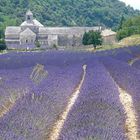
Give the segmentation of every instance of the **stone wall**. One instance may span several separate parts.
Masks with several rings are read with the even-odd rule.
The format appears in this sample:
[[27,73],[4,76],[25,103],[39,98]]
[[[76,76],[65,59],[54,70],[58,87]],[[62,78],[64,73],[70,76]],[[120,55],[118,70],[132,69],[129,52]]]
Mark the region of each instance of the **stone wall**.
[[58,45],[58,35],[48,35],[48,44],[50,47],[54,45]]
[[103,38],[103,44],[107,45],[111,45],[117,42],[117,40],[116,35],[112,35],[104,37]]
[[[41,46],[41,48],[52,48],[54,44],[58,46],[70,47],[78,47],[82,46],[82,41],[83,35],[84,33],[89,31],[92,30],[96,31],[97,30],[102,30],[101,27],[46,27],[48,28],[41,27],[40,29],[39,27],[39,31],[36,35],[36,38],[39,42]],[[10,39],[10,37],[12,41],[11,42],[7,41],[9,42],[6,41],[8,48],[16,48],[21,49],[29,47],[31,48],[36,47],[35,44],[28,44],[20,45],[19,36],[20,33],[15,35],[9,36],[11,35],[6,36],[6,40],[7,38]],[[105,44],[112,44],[116,42],[116,35],[111,35],[113,36],[107,36],[103,37],[104,43]],[[13,41],[16,40],[18,41]]]
[[82,45],[82,36],[72,35],[58,35],[58,46],[78,46]]

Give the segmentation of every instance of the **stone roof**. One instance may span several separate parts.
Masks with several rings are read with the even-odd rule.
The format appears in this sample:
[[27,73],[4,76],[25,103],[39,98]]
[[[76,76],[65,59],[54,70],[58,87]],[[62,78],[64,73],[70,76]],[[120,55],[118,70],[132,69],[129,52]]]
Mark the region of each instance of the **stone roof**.
[[59,34],[68,34],[70,32],[70,28],[66,27],[48,27],[44,28],[39,28],[39,34],[50,34],[54,35]]
[[22,32],[21,31],[20,36],[27,36],[25,37],[32,36],[36,36],[36,35],[33,31],[28,28],[26,29]]
[[38,20],[34,19],[33,21],[35,25],[40,27],[44,27]]
[[68,34],[69,30],[69,28],[61,27],[48,27],[46,28],[47,34],[55,34],[53,35],[58,34]]
[[26,15],[33,15],[33,14],[29,9],[26,13]]
[[69,34],[74,35],[83,34],[87,31],[92,30],[99,30],[99,27],[48,27],[44,28],[39,28],[39,34],[53,34],[54,35],[59,34],[59,35],[63,34],[63,35],[67,34],[71,35]]
[[20,33],[21,29],[21,27],[15,26],[8,26],[10,27],[6,27],[5,34],[6,35],[18,35]]
[[44,27],[38,20],[34,19],[33,22],[29,23],[26,21],[25,21],[19,26],[33,26]]
[[116,35],[116,32],[115,32],[110,29],[106,29],[102,31],[101,35],[104,36],[109,36]]
[[39,34],[48,34],[47,31],[48,30],[44,27],[40,27],[39,30]]

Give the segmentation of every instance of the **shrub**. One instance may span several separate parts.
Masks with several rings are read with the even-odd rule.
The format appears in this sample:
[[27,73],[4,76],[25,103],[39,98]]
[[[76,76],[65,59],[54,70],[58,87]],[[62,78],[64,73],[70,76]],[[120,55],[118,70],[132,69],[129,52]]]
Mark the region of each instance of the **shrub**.
[[91,45],[92,44],[96,50],[96,46],[98,45],[102,45],[102,37],[100,32],[98,31],[88,31],[90,32],[85,32],[84,36],[83,37],[83,41],[82,41],[84,45]]
[[52,48],[53,48],[57,50],[58,50],[58,48],[56,44],[53,44]]
[[5,50],[7,48],[6,45],[5,41],[6,40],[2,39],[0,41],[0,50]]
[[36,41],[35,45],[36,45],[37,48],[40,48],[41,46],[39,42],[40,41]]

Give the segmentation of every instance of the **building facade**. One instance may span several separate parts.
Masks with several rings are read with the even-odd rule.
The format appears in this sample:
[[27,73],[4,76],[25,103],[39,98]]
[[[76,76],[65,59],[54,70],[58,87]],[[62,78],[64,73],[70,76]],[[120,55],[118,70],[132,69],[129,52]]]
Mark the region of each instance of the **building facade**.
[[103,39],[103,43],[109,45],[115,44],[117,42],[116,33],[117,32],[115,32],[110,29],[106,29],[102,31],[101,34]]
[[10,26],[6,28],[5,33],[5,40],[8,48],[11,49],[17,49],[34,48],[37,41],[38,42],[42,48],[49,48],[53,46],[53,45],[62,46],[70,46],[77,47],[82,45],[82,41],[83,35],[84,33],[89,31],[92,30],[96,31],[99,30],[101,31],[101,27],[44,27],[40,22],[35,19],[34,20],[33,14],[29,9],[26,13],[25,20],[20,26]]

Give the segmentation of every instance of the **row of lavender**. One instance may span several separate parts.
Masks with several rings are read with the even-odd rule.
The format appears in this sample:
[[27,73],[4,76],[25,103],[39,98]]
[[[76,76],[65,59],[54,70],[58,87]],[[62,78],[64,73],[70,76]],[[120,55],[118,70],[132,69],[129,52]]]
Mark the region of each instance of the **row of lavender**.
[[[137,116],[136,116],[138,123],[138,127],[140,126],[140,110],[139,108],[140,104],[139,100],[140,100],[139,93],[140,89],[139,84],[140,86],[140,71],[130,66],[126,63],[140,56],[140,47],[133,48],[127,48],[116,50],[113,52],[104,54],[96,53],[96,56],[101,59],[101,61],[106,67],[109,72],[107,72],[101,64],[93,63],[93,65],[89,67],[87,73],[86,80],[83,87],[79,97],[74,106],[70,112],[66,122],[62,131],[59,139],[63,140],[64,139],[99,139],[103,140],[112,139],[127,139],[125,133],[125,114],[122,109],[123,107],[118,98],[119,95],[118,88],[112,79],[113,78],[118,85],[129,93],[132,97]],[[121,111],[116,115],[118,104]],[[92,63],[93,59],[88,62]],[[136,63],[139,63],[139,59]],[[135,66],[135,62],[133,66]]]
[[[22,81],[22,86],[24,86],[29,89],[28,93],[27,93],[16,101],[14,106],[1,118],[0,119],[0,139],[3,140],[39,140],[48,135],[51,128],[61,113],[64,109],[68,101],[69,97],[72,93],[74,89],[75,89],[81,78],[82,74],[82,64],[75,65],[73,64],[74,65],[60,67],[56,66],[47,66],[44,68],[48,70],[48,75],[41,83],[37,85],[28,78],[24,75],[26,75],[30,76],[31,70],[34,68],[25,69],[11,70],[12,75],[7,75],[8,77],[6,78],[13,80],[14,86],[10,86],[18,89],[20,85],[20,81],[16,83],[15,78],[21,78],[17,80],[19,80],[24,81],[23,83]],[[5,71],[1,70],[1,75],[6,77]],[[17,72],[18,70],[21,72],[19,77]],[[6,94],[6,86],[5,89],[5,93],[3,92],[2,94]],[[6,84],[10,81],[5,81],[5,85]],[[17,84],[17,87],[13,87],[16,85]],[[24,82],[26,83],[25,85]]]
[[112,56],[112,57],[126,62],[140,54],[140,47],[138,46],[134,47],[130,47],[120,48],[112,50],[104,51],[93,53],[85,52],[59,51],[55,51],[37,52],[13,52],[2,55],[0,55],[0,69],[13,69],[20,68],[31,67],[35,65],[37,63],[45,65],[53,65],[55,66],[68,65],[72,63],[76,63],[74,64],[81,63],[85,63],[88,61],[97,57],[108,56]]
[[45,65],[56,66],[66,66],[71,64],[86,63],[87,60],[89,60],[89,58],[93,57],[93,55],[92,53],[78,52],[60,51],[49,51],[47,52],[20,52],[16,53],[14,52],[3,55],[0,55],[0,69],[16,69],[20,68],[31,67],[37,64],[37,63]]
[[[108,71],[112,74],[110,75],[109,74],[101,64],[94,63],[91,69],[91,65],[90,68],[89,68],[84,86],[76,103],[69,114],[69,115],[60,135],[59,139],[99,139],[103,140],[112,139],[128,139],[126,138],[125,125],[126,118],[123,108],[122,104],[120,103],[118,88],[111,77],[110,76],[111,76],[116,80],[114,81],[118,83],[113,75],[110,70]],[[101,53],[95,55],[99,57],[100,58],[102,58],[103,62],[105,61],[109,62],[107,59],[108,54],[109,55],[114,58],[122,61],[127,62],[140,56],[140,47],[135,47],[137,48],[124,48],[110,53],[100,54]],[[137,102],[139,94],[137,93],[134,98],[134,95],[132,95],[134,104],[138,116],[138,127],[139,125],[139,117],[140,119],[139,112],[139,102]],[[139,78],[135,82],[131,82],[129,83],[129,87],[133,87],[133,89],[139,88],[136,91],[140,91],[138,84],[138,82],[140,84]],[[125,62],[124,65],[127,65],[128,72],[127,74],[132,71],[135,73],[135,78],[139,77],[138,70],[131,68]],[[119,81],[124,80],[122,81],[126,81],[127,78],[121,75],[122,72],[123,74],[123,67],[121,72],[118,73],[122,76],[121,78],[123,79],[119,79],[121,77],[118,77]],[[119,62],[116,66],[117,66],[119,70],[119,64],[124,62]],[[137,85],[134,87],[131,83],[137,83]],[[128,91],[127,87],[128,85],[124,87]],[[119,84],[117,84],[121,87],[123,85]],[[101,73],[104,73],[104,76],[101,75]],[[109,64],[110,67],[114,67],[113,66]],[[96,80],[92,79],[94,76]],[[92,61],[93,60],[88,61],[91,63]],[[114,71],[118,69],[113,69],[113,71]],[[129,67],[131,69],[129,72]],[[112,92],[113,94],[115,96],[112,96]],[[115,61],[112,63],[116,63]],[[109,82],[107,82],[107,78],[108,80]],[[130,93],[134,93],[133,91]],[[110,81],[111,84],[109,84]],[[134,99],[137,98],[137,100]],[[113,100],[116,99],[115,101]],[[119,105],[119,110],[118,108]]]
[[[139,47],[129,48],[115,50],[113,51],[98,52],[94,54],[90,53],[78,52],[75,53],[71,52],[59,52],[55,51],[51,52],[30,53],[11,53],[0,56],[0,75],[1,79],[0,88],[0,106],[12,94],[11,90],[16,89],[13,94],[20,93],[24,95],[19,95],[20,98],[16,101],[14,107],[1,118],[0,119],[0,139],[5,140],[28,140],[35,139],[33,140],[43,139],[43,135],[48,136],[52,126],[59,116],[65,107],[72,92],[80,80],[82,73],[82,64],[87,64],[88,65],[86,78],[79,97],[70,113],[60,136],[60,139],[99,139],[107,140],[112,138],[117,139],[125,139],[124,125],[125,117],[122,105],[119,100],[119,95],[118,90],[113,80],[102,64],[95,60],[94,59],[102,57],[103,62],[117,83],[125,88],[132,93],[134,99],[137,112],[139,113],[137,105],[139,105],[137,100],[139,99],[138,95],[139,87],[139,71],[131,68],[126,64],[106,57],[106,55],[123,61],[127,61],[138,55],[140,51]],[[48,77],[43,80],[39,85],[36,85],[30,78],[33,68],[38,63],[43,64],[48,72]],[[124,75],[122,70],[120,71],[121,64],[127,71]],[[26,88],[28,93],[24,94]],[[125,81],[127,78],[132,81]],[[131,75],[132,70],[135,75]],[[116,77],[120,75],[118,79]],[[23,90],[23,93],[20,91]]]
[[[64,128],[63,128],[59,139],[99,139],[103,140],[112,139],[127,139],[125,133],[125,113],[124,113],[122,104],[120,103],[118,88],[115,84],[113,80],[111,78],[109,74],[104,68],[103,66],[94,63],[94,65],[92,65],[87,72],[87,77],[79,97],[76,103],[70,112],[66,122],[65,123]],[[140,48],[138,47],[136,48],[129,48],[131,49],[126,48],[119,50],[107,55],[109,55],[114,58],[123,61],[125,61],[117,63],[116,67],[112,70],[114,72],[121,68],[119,68],[120,63],[123,63],[129,67],[125,68],[129,70],[128,75],[132,70],[135,74],[136,82],[133,82],[135,80],[132,77],[132,82],[129,81],[128,80],[129,86],[128,91],[130,87],[134,89],[138,88],[137,91],[138,93],[140,91],[139,86],[137,86],[140,84],[139,77],[137,80],[137,76],[140,77],[139,73],[140,73],[138,70],[132,68],[123,62],[127,62],[131,60],[140,55]],[[140,104],[136,101],[138,100],[139,100],[138,96],[139,96],[137,92],[135,98],[132,95],[133,99],[133,101],[136,109],[138,115],[139,113],[138,109],[139,105]],[[98,54],[98,57],[102,58],[103,62],[107,62],[110,68],[114,65],[110,65],[109,60],[108,60],[106,55],[102,54]],[[123,83],[124,85],[127,78],[122,75],[123,71],[123,67],[121,73],[120,71],[115,75],[120,74],[120,75],[117,80],[125,82]],[[118,104],[121,109],[118,111],[120,111],[117,115],[117,108]],[[110,70],[108,71],[110,72],[112,77],[116,80],[114,76],[112,74]],[[112,62],[112,64],[117,62],[114,61],[110,61]],[[138,126],[139,124],[140,120],[138,118]],[[97,80],[91,79],[95,77],[95,78]],[[137,85],[133,86],[132,83]],[[101,76],[103,72],[104,76]],[[125,88],[125,90],[128,86],[128,84]],[[114,99],[118,99],[115,102]],[[119,86],[122,87],[121,83]],[[140,118],[139,114],[137,117]],[[114,96],[112,97],[112,92]],[[135,99],[136,97],[138,99],[136,100]],[[130,93],[134,93],[133,91]],[[111,84],[108,83],[110,82]],[[113,106],[112,104],[113,101]]]
[[113,139],[116,140],[126,140],[124,127],[125,123],[125,115],[122,104],[121,103],[119,99],[119,94],[118,89],[115,83],[105,68],[102,64],[95,60],[93,63],[92,59],[87,66],[86,77],[82,88],[80,92],[80,94],[77,100],[69,114],[67,119],[61,132],[59,139],[62,140],[69,140],[67,139],[76,140],[92,139],[107,140]]
[[134,63],[133,63],[132,67],[136,68],[140,70],[140,58]]
[[[110,57],[105,57],[107,58],[101,59],[101,60],[108,70],[109,71],[111,75],[119,86],[123,89],[129,94],[131,95],[134,107],[135,112],[136,112],[137,123],[138,129],[137,127],[138,132],[139,135],[140,134],[140,70],[133,67],[124,62],[117,60],[114,59]],[[139,137],[140,140],[140,135],[137,136]]]

